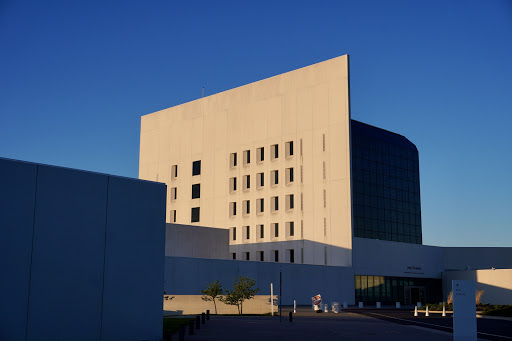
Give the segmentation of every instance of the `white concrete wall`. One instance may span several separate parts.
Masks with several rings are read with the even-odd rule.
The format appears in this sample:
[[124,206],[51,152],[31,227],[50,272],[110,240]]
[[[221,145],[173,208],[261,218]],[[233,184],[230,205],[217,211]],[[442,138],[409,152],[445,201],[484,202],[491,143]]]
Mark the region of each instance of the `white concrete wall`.
[[232,284],[237,276],[241,275],[250,277],[256,280],[256,287],[261,289],[260,295],[270,295],[270,283],[274,283],[274,294],[279,296],[279,273],[282,272],[282,305],[292,305],[294,299],[299,304],[304,305],[311,304],[311,297],[320,293],[327,303],[332,301],[341,302],[345,301],[354,305],[354,274],[351,268],[342,267],[294,264],[286,264],[262,262],[173,257],[166,257],[165,264],[165,290],[168,295],[199,295],[201,289],[205,289],[208,282],[220,281],[224,288],[232,289]]
[[443,270],[443,248],[439,247],[377,240],[362,238],[354,238],[353,245],[353,266],[355,275],[368,275],[410,277],[441,278],[441,274]]
[[0,319],[0,340],[45,340],[54,339],[69,340],[133,340],[161,338],[161,298],[163,287],[165,185],[160,184],[0,158],[0,257],[2,264]]
[[[168,186],[167,222],[171,222],[171,211],[175,210],[178,224],[191,224],[191,207],[201,207],[200,221],[192,224],[226,229],[234,227],[250,226],[252,233],[250,239],[230,241],[233,245],[260,243],[263,251],[270,252],[272,247],[264,243],[288,241],[310,241],[310,247],[304,249],[304,263],[350,266],[352,235],[350,173],[350,125],[348,75],[348,55],[336,58],[167,109],[142,117],[139,174],[141,179],[165,182]],[[285,211],[285,195],[295,194],[295,209]],[[191,185],[201,183],[201,198],[191,199]],[[295,236],[287,236],[284,227],[288,221],[295,221]],[[294,182],[287,184],[285,180],[285,169],[294,167]],[[265,236],[261,241],[255,238],[257,224],[265,225]],[[279,170],[279,185],[270,186],[270,175],[273,170]],[[192,162],[201,160],[201,175],[192,176]],[[286,141],[294,142],[294,156],[285,157]],[[279,197],[279,212],[271,212],[270,197]],[[278,238],[273,238],[270,229],[272,223],[279,223],[281,230]],[[229,192],[229,180],[232,176],[237,178],[238,188],[236,192]],[[264,213],[256,214],[256,201],[259,197],[264,199]],[[256,176],[263,172],[266,186],[256,189]],[[251,213],[245,216],[241,214],[244,200],[250,200]],[[244,175],[251,176],[251,190],[242,190]],[[238,213],[234,218],[229,215],[229,202],[236,202]],[[279,158],[271,160],[271,147],[274,143],[279,146]],[[238,153],[238,167],[230,167],[230,153]],[[264,147],[265,161],[256,163],[257,150]],[[250,149],[251,161],[249,165],[243,165],[243,153]],[[171,173],[172,165],[178,165],[178,177],[172,180]],[[177,187],[177,200],[170,200],[170,190]],[[324,189],[326,193],[326,204],[324,208]],[[304,198],[301,208],[301,193]]]
[[479,270],[457,271],[450,271],[444,272],[442,277],[443,281],[443,291],[445,299],[452,288],[452,280],[476,280],[475,290],[485,290],[480,302],[483,303],[505,305],[512,305],[512,269],[497,269],[495,270]]
[[[170,295],[168,296],[175,297],[170,300],[164,300],[164,316],[169,315],[200,314],[209,310],[211,314],[215,314],[215,307],[213,301],[205,301],[202,299],[202,295]],[[244,301],[242,305],[242,310],[243,314],[260,314],[271,313],[272,309],[270,295],[261,295],[257,294],[252,299]],[[239,314],[238,309],[236,305],[229,305],[225,304],[216,297],[217,314]],[[278,313],[278,297],[274,294],[274,312]]]
[[229,231],[225,229],[213,228],[198,226],[166,223],[166,236],[165,255],[168,256],[221,259],[228,259],[229,255]]

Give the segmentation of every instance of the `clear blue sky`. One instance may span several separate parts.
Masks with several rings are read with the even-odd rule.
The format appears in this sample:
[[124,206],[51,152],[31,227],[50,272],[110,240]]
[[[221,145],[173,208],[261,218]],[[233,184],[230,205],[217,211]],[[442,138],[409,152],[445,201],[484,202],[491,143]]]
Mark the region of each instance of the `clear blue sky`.
[[424,243],[432,245],[477,246],[512,246],[512,0],[450,1],[195,1],[46,1],[2,0],[0,4],[0,156],[134,177],[138,176],[138,157],[140,116],[198,98],[204,85],[206,96],[344,54],[351,54],[351,93],[353,118],[406,136],[419,148]]

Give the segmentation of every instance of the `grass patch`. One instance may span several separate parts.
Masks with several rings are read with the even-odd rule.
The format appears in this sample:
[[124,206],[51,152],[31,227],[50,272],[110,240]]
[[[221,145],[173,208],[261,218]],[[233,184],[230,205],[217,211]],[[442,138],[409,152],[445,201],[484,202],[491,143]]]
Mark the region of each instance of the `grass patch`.
[[188,321],[195,321],[195,319],[189,318],[164,317],[163,320],[163,332],[169,331],[173,334],[178,332],[180,328],[181,325],[188,326],[190,322]]

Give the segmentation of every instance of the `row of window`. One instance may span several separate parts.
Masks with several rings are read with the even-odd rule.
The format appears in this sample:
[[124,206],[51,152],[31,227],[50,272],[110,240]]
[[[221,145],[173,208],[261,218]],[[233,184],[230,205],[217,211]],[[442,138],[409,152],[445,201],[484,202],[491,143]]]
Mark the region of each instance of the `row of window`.
[[[294,174],[294,168],[293,167],[285,169],[285,184],[290,184],[294,183],[295,179]],[[279,170],[274,170],[270,172],[270,183],[272,187],[279,184]],[[260,189],[265,186],[265,177],[263,172],[256,174],[256,188]],[[245,175],[241,178],[243,179],[242,188],[245,191],[251,189],[251,175]],[[229,190],[231,193],[236,192],[238,188],[238,184],[237,177],[233,177],[229,179]]]
[[[255,253],[255,257],[253,260],[251,257],[251,253],[249,252],[242,252],[241,255],[241,260],[248,260],[265,261],[265,252],[263,251],[256,251]],[[289,250],[285,250],[286,254],[286,259],[284,260],[291,263],[295,263],[295,250],[293,249],[287,249]],[[277,262],[281,261],[279,259],[279,250],[271,250],[270,253],[271,255],[269,261]],[[232,253],[232,259],[236,260],[237,259],[237,255],[236,253]]]
[[[198,199],[200,198],[200,194],[201,188],[199,183],[197,184],[193,184],[192,187],[192,193],[191,198],[194,199]],[[170,192],[171,196],[170,200],[173,201],[177,200],[178,196],[178,188],[176,187],[171,187],[171,191]]]
[[[295,209],[294,194],[290,194],[285,196],[285,208],[287,211]],[[270,198],[270,211],[273,213],[279,211],[279,196],[275,196]],[[265,207],[264,198],[257,198],[256,201],[256,214],[263,214],[265,211]],[[242,215],[246,216],[251,213],[251,200],[242,200]],[[230,217],[234,217],[238,214],[237,207],[237,202],[229,202],[229,213]]]
[[[201,174],[201,160],[196,160],[198,161],[194,161],[192,165],[192,176],[196,176]],[[172,165],[171,168],[171,180],[173,180],[177,178],[178,176],[178,165]]]
[[[200,221],[200,207],[195,207],[191,208],[191,223],[198,222]],[[175,223],[177,220],[177,211],[175,210],[171,210],[170,213],[170,222],[171,222]]]
[[[242,226],[241,236],[238,235],[239,240],[245,241],[250,240],[252,235],[251,230],[251,226]],[[295,236],[295,226],[294,221],[290,221],[285,223],[285,234],[286,238]],[[256,239],[260,240],[265,238],[266,233],[264,224],[257,224],[255,232]],[[280,234],[279,232],[280,230],[279,223],[271,223],[270,230],[271,238],[279,238]],[[237,227],[231,227],[230,232],[232,241],[237,241],[237,231]]]
[[[285,157],[292,157],[294,154],[294,145],[293,141],[289,141],[285,143]],[[270,159],[274,160],[279,158],[279,144],[275,144],[270,146]],[[256,149],[256,162],[259,163],[263,162],[265,159],[265,147],[261,147]],[[243,166],[247,166],[251,164],[251,150],[246,150],[242,152],[243,156]],[[236,152],[230,154],[230,167],[232,168],[237,167],[238,163],[238,155]]]

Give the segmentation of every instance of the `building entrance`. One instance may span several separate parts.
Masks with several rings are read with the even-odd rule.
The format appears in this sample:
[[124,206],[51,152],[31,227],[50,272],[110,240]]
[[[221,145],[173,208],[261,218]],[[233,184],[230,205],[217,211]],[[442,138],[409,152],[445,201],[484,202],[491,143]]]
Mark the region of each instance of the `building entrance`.
[[418,303],[416,302],[421,302],[422,304],[426,304],[425,295],[425,287],[421,286],[408,286],[404,287],[404,291],[405,304],[409,304],[414,305]]

